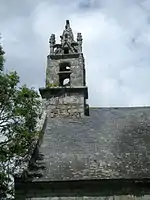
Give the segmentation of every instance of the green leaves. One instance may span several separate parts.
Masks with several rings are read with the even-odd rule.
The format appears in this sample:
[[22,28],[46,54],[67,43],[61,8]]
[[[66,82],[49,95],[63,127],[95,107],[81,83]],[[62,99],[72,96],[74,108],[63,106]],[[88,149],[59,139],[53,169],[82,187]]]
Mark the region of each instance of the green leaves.
[[30,89],[25,85],[18,87],[19,77],[15,71],[14,72],[4,73],[4,52],[0,44],[0,135],[5,138],[5,142],[0,140],[0,185],[2,185],[6,188],[9,179],[5,179],[11,175],[13,176],[14,169],[17,165],[12,165],[10,170],[10,163],[18,158],[22,162],[28,154],[28,149],[29,149],[37,133],[36,128],[37,119],[40,115],[40,110],[41,104],[38,93],[32,88]]

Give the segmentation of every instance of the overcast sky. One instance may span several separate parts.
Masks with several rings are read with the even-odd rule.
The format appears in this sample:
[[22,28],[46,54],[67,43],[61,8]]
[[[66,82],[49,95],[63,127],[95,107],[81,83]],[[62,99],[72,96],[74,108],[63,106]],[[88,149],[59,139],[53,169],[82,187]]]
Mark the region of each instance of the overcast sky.
[[6,52],[6,61],[5,66],[7,70],[15,70],[19,73],[22,83],[36,88],[43,87],[45,83],[46,58],[49,52],[49,45],[48,41],[51,34],[54,33],[57,35],[58,42],[64,28],[65,20],[69,19],[74,33],[81,32],[83,36],[83,49],[85,60],[87,75],[87,83],[89,90],[89,104],[92,106],[137,106],[150,105],[150,0],[62,0],[0,0],[0,30],[2,37],[2,43]]

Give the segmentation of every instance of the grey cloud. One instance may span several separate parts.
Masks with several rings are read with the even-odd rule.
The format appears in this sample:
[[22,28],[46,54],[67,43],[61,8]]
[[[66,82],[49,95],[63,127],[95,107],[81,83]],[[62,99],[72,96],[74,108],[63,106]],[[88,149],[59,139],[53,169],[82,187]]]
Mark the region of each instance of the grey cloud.
[[101,1],[95,0],[90,0],[84,1],[80,0],[78,5],[80,9],[84,9],[82,10],[87,9],[98,9],[100,7],[101,3]]
[[121,106],[146,105],[150,104],[149,80],[150,68],[150,39],[149,12],[150,6],[149,1],[129,0],[92,0],[85,1],[55,0],[32,0],[23,1],[16,0],[9,2],[4,0],[0,0],[1,5],[0,12],[0,32],[2,33],[3,43],[6,53],[6,66],[7,70],[17,70],[21,78],[21,83],[25,83],[30,86],[43,87],[45,79],[46,57],[49,51],[48,40],[51,33],[55,33],[58,39],[62,31],[66,19],[70,19],[73,30],[76,34],[79,31],[83,33],[83,49],[86,60],[87,77],[87,81],[89,88],[89,103],[94,106]]
[[[42,45],[33,29],[33,16],[32,14],[38,5],[38,1],[27,1],[23,2],[15,0],[15,2],[8,4],[7,0],[2,3],[4,9],[5,6],[5,11],[3,14],[4,18],[6,17],[5,21],[0,20],[5,23],[1,23],[0,28],[2,36],[3,45],[6,52],[6,61],[5,66],[6,70],[16,70],[20,76],[21,83],[30,86],[34,86],[38,88],[39,87],[44,85],[44,79],[45,71],[44,73],[45,67],[44,69],[45,60],[46,56],[46,51],[44,52]],[[8,8],[11,12],[6,12]],[[42,51],[45,55],[42,57]]]
[[18,0],[8,1],[4,0],[0,0],[0,21],[5,20],[5,21],[9,19],[9,18],[18,17],[28,17],[33,11],[33,10],[37,5],[40,1],[41,0],[35,0],[29,1],[31,0],[22,1]]

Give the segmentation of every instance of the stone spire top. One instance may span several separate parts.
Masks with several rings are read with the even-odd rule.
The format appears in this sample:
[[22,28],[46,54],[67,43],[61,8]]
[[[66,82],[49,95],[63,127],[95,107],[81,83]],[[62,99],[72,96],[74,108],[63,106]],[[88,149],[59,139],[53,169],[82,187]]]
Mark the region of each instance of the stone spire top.
[[66,42],[70,42],[70,43],[74,42],[74,38],[72,30],[70,26],[70,24],[69,20],[66,20],[66,23],[65,28],[63,32],[62,36],[60,36],[61,40],[61,43],[64,44]]
[[60,35],[61,41],[60,43],[56,43],[55,36],[55,34],[53,34],[51,35],[49,40],[50,46],[50,56],[52,59],[55,58],[55,55],[58,59],[58,56],[63,56],[68,57],[73,56],[77,57],[77,54],[82,54],[82,37],[81,33],[77,33],[77,38],[75,42],[74,37],[72,29],[71,29],[69,20],[66,20],[66,22],[65,27],[61,36]]

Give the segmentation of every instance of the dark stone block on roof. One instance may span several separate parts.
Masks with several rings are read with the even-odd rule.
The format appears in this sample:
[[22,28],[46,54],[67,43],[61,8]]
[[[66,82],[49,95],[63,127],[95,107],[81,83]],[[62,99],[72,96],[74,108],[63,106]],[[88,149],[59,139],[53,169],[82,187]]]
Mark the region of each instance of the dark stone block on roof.
[[38,176],[33,179],[33,181],[53,181],[70,180],[103,179],[128,179],[150,178],[150,107],[133,107],[123,108],[90,108],[90,116],[78,119],[72,119],[64,118],[66,119],[56,118],[47,120],[47,124],[43,139],[43,142],[40,147],[39,152],[43,156],[43,160],[38,160],[35,164],[45,166],[39,169],[42,176]]

